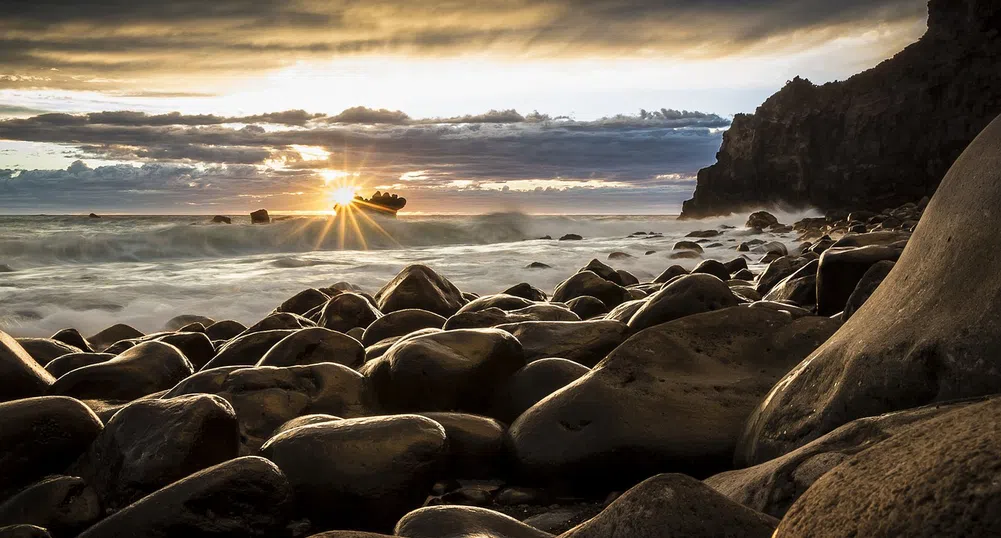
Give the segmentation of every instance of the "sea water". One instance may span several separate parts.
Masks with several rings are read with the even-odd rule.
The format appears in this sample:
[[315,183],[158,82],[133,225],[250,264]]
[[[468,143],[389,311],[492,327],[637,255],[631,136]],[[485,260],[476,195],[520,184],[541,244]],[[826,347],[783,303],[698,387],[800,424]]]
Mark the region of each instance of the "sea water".
[[[736,257],[739,242],[755,238],[796,246],[796,234],[758,234],[742,227],[747,215],[700,221],[682,221],[673,216],[534,216],[510,213],[473,216],[411,215],[393,219],[340,221],[326,216],[297,216],[264,225],[252,225],[246,216],[233,216],[233,224],[213,224],[207,216],[105,216],[96,220],[85,216],[0,216],[0,329],[16,336],[48,336],[65,327],[75,327],[87,336],[115,323],[126,323],[146,332],[160,330],[166,320],[181,314],[196,314],[250,324],[265,316],[284,300],[307,287],[326,287],[343,280],[371,293],[375,293],[407,264],[426,264],[454,282],[461,290],[482,294],[498,292],[525,281],[551,293],[555,286],[594,257],[648,281],[674,263],[693,268],[699,260],[671,260],[673,245],[691,231],[737,227],[703,243],[706,258],[726,260]],[[779,219],[787,224],[808,214],[781,214]],[[570,232],[584,237],[583,241],[557,241]],[[611,252],[626,252],[631,258],[607,260]],[[551,269],[527,269],[532,262],[548,263]],[[637,232],[656,232],[661,236],[631,235]],[[750,254],[752,269],[760,255]]]

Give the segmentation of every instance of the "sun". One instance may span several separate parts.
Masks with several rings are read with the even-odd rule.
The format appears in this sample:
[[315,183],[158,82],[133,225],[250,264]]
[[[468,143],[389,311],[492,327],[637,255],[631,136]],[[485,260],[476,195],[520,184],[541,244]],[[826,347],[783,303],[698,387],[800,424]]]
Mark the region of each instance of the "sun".
[[355,200],[356,188],[352,186],[346,186],[335,189],[331,194],[331,197],[335,203],[341,206],[348,206]]

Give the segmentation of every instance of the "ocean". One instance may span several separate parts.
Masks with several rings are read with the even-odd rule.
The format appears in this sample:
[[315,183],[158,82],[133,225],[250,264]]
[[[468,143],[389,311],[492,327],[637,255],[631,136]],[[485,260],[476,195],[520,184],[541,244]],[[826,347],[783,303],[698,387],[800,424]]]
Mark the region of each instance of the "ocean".
[[[337,220],[321,216],[296,216],[265,225],[252,225],[247,215],[233,216],[233,225],[211,224],[211,216],[105,216],[97,220],[82,216],[0,216],[0,329],[15,336],[48,336],[65,327],[75,327],[87,336],[115,323],[127,323],[145,332],[160,330],[166,320],[181,314],[201,314],[218,320],[233,319],[248,324],[259,320],[287,298],[308,287],[325,287],[344,280],[374,294],[407,264],[424,263],[453,281],[460,289],[480,294],[495,293],[523,281],[549,292],[594,257],[648,281],[675,262],[691,269],[699,260],[670,260],[673,245],[691,231],[736,226],[723,235],[703,242],[704,258],[727,260],[738,256],[735,247],[742,240],[756,238],[796,245],[796,234],[755,234],[742,227],[747,215],[700,221],[679,221],[673,216],[540,216],[506,213],[474,216],[402,215],[397,219],[339,225]],[[777,214],[786,224],[810,214]],[[574,233],[585,237],[580,241],[557,241],[562,235]],[[624,252],[633,257],[608,261],[611,252]],[[533,261],[548,264],[552,269],[527,269]],[[752,254],[751,270],[763,268]],[[661,236],[631,235],[637,232],[656,232]]]

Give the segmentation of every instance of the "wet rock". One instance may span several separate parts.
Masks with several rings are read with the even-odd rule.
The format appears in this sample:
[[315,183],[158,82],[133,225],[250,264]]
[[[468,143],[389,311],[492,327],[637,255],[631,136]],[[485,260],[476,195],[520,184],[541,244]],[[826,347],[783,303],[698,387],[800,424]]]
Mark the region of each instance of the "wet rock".
[[625,252],[617,251],[609,254],[608,257],[609,260],[619,260],[632,258],[635,257]]
[[262,454],[277,464],[287,476],[295,492],[299,512],[317,525],[328,528],[348,528],[362,530],[387,530],[404,514],[422,504],[447,456],[448,445],[445,431],[439,423],[411,414],[343,420],[313,425],[289,430],[270,439],[262,448]]
[[215,224],[232,224],[232,219],[227,216],[217,215],[213,217],[211,222]]
[[86,452],[70,469],[70,473],[82,477],[97,493],[106,509],[117,510],[180,479],[216,464],[237,457],[240,443],[240,433],[236,415],[230,404],[216,395],[198,394],[168,399],[141,400],[127,405],[114,415]]
[[750,214],[746,223],[745,222],[745,227],[761,230],[764,230],[779,223],[778,219],[773,215],[765,211],[760,211]]
[[205,334],[212,340],[228,340],[233,338],[247,330],[246,326],[234,320],[223,320],[206,327]]
[[580,321],[580,317],[567,308],[551,304],[539,304],[510,312],[506,312],[497,308],[489,308],[475,312],[466,312],[454,315],[447,320],[444,326],[444,330],[450,330],[468,328],[485,328],[494,327],[505,324],[533,321]]
[[495,329],[463,329],[436,333],[403,340],[393,345],[383,356],[367,362],[360,370],[371,382],[380,402],[387,411],[396,412],[431,411],[461,411],[475,413],[485,411],[496,387],[525,364],[525,355],[520,342],[506,331]]
[[488,415],[510,424],[528,409],[546,397],[588,373],[591,369],[576,362],[560,358],[545,358],[531,362],[513,374],[496,392]]
[[559,241],[579,241],[583,240],[583,237],[577,234],[571,234],[573,233],[569,234],[566,234],[560,237]]
[[582,296],[570,300],[567,304],[571,311],[582,319],[588,319],[606,314],[608,310],[607,306],[597,298],[589,296]]
[[313,322],[303,316],[285,312],[279,313],[272,313],[249,327],[238,336],[242,336],[254,333],[275,330],[295,330],[315,326]]
[[217,355],[200,369],[207,370],[225,366],[251,366],[257,364],[273,346],[296,331],[292,329],[281,329],[248,333],[230,340],[218,350]]
[[45,368],[54,378],[58,378],[68,372],[82,367],[105,362],[114,358],[116,356],[105,353],[81,353],[68,354],[58,358],[48,363]]
[[654,281],[656,283],[666,283],[676,277],[689,274],[689,271],[679,265],[673,265],[660,274]]
[[[442,333],[441,329],[427,328],[415,331],[402,336],[391,337],[383,340],[366,348],[366,362],[371,361],[382,356],[394,345],[400,341],[430,334]],[[497,309],[492,309],[493,311],[502,312]],[[481,313],[475,313],[476,316]],[[492,310],[487,310],[486,313]]]
[[72,398],[47,396],[46,397],[28,398],[0,404],[0,459],[0,498],[5,498],[10,494],[46,475],[61,473],[86,450],[104,426],[96,415],[83,403]]
[[192,365],[176,347],[157,341],[151,341],[139,344],[110,360],[70,371],[55,381],[50,388],[49,393],[87,399],[130,400],[170,388],[194,372]]
[[783,256],[769,263],[763,273],[759,276],[756,288],[759,293],[766,295],[777,284],[810,262],[810,260],[802,257],[787,256]]
[[365,362],[365,349],[357,340],[343,333],[319,327],[313,327],[293,332],[278,342],[258,361],[257,366],[297,366],[328,362],[336,363],[355,368]]
[[271,217],[266,209],[262,209],[251,212],[250,214],[251,224],[267,224],[271,222]]
[[753,282],[755,278],[755,274],[747,269],[741,269],[733,273],[731,278],[735,280],[743,280],[749,282]]
[[769,538],[779,521],[774,518],[754,511],[732,501],[691,477],[679,474],[660,474],[646,480],[626,492],[595,517],[564,534],[561,538],[612,538],[711,537]]
[[490,308],[497,308],[506,311],[516,310],[534,305],[534,302],[520,297],[502,294],[496,294],[483,296],[471,301],[462,307],[456,314],[481,311]]
[[993,399],[987,402],[963,407],[917,424],[858,454],[821,477],[792,505],[776,531],[776,538],[795,536],[865,536],[875,538],[893,537],[990,536],[1001,530],[1001,516],[996,508],[1001,486],[995,478],[1001,453],[1001,400]]
[[849,298],[843,312],[842,320],[847,321],[869,298],[888,275],[895,265],[894,261],[885,260],[878,262],[868,269],[859,282]]
[[89,342],[74,328],[67,328],[59,331],[50,338],[80,349],[81,351],[90,353],[94,351]]
[[79,532],[98,520],[102,515],[100,502],[95,492],[80,477],[62,476],[50,476],[32,485],[6,500],[0,507],[0,525],[31,524],[50,530],[55,536],[74,536]]
[[78,353],[83,350],[69,345],[53,339],[41,338],[17,338],[16,341],[37,363],[44,366],[57,357],[71,353]]
[[679,278],[648,298],[643,306],[639,308],[628,322],[629,330],[636,331],[687,316],[737,305],[738,300],[724,282],[709,274],[691,274]]
[[621,281],[623,286],[632,286],[640,283],[639,278],[627,271],[621,269],[616,271]]
[[725,269],[731,274],[739,272],[739,271],[748,269],[747,258],[741,256],[728,261],[723,264]]
[[605,355],[625,340],[628,330],[625,324],[611,320],[591,320],[574,322],[529,322],[501,325],[496,328],[508,332],[521,341],[526,362],[531,362],[539,359],[551,357],[560,357],[591,367],[606,356]]
[[418,414],[436,422],[444,428],[447,439],[448,451],[447,462],[443,473],[436,478],[471,479],[490,479],[503,475],[502,465],[505,460],[505,441],[506,425],[492,418],[469,414],[445,412],[426,412]]
[[231,460],[196,473],[161,489],[101,521],[80,534],[79,538],[114,538],[140,536],[147,538],[190,537],[221,537],[231,538],[284,536],[293,505],[292,491],[286,478],[273,463],[262,458],[249,456]]
[[790,302],[796,305],[812,308],[817,302],[817,271],[819,264],[818,260],[813,260],[777,284],[762,298],[767,301],[782,302]]
[[449,280],[423,265],[410,265],[403,270],[376,294],[379,310],[384,313],[410,308],[424,309],[446,317],[453,315],[467,302],[458,289]]
[[526,411],[510,427],[511,445],[523,477],[534,480],[567,479],[586,489],[613,488],[660,470],[676,470],[697,475],[729,468],[733,452],[747,417],[774,382],[833,333],[839,324],[826,318],[807,317],[794,320],[787,314],[763,309],[737,307],[689,316],[642,331],[622,344],[588,374]]
[[668,258],[672,260],[696,260],[701,259],[701,255],[698,252],[683,250],[681,251],[677,251],[669,255]]
[[533,262],[526,266],[526,269],[550,269],[553,267],[549,265],[541,262]]
[[506,515],[485,508],[466,506],[432,506],[413,511],[402,518],[396,526],[394,535],[412,538],[551,538],[554,536],[534,528]]
[[0,527],[0,538],[52,538],[46,529],[33,525],[21,524]]
[[173,332],[185,326],[197,322],[205,326],[211,325],[216,321],[211,318],[199,315],[186,314],[184,315],[180,315],[170,319],[164,325],[163,330]]
[[867,270],[879,261],[897,261],[902,251],[898,248],[874,245],[850,249],[833,248],[824,252],[820,259],[820,263],[817,273],[817,296],[818,314],[823,315],[831,315],[843,310],[850,296]]
[[273,437],[279,434],[299,427],[336,421],[343,420],[341,417],[327,414],[309,414],[294,418],[286,422],[277,428],[272,435]]
[[723,233],[717,230],[702,230],[700,231],[693,231],[687,234],[686,237],[693,238],[712,238],[722,234]]
[[591,296],[600,300],[609,307],[614,307],[630,299],[628,292],[625,288],[600,276],[588,270],[577,273],[557,286],[551,299],[556,302],[566,302],[577,297],[586,296]]
[[541,302],[548,300],[548,295],[540,289],[527,283],[522,282],[505,290],[502,293],[506,295],[510,295],[527,299],[531,301]]
[[623,303],[613,309],[608,314],[604,315],[604,319],[618,321],[622,323],[627,323],[631,318],[642,306],[646,304],[646,300],[634,300]]
[[367,327],[374,321],[382,316],[381,312],[377,309],[363,296],[355,293],[345,292],[331,298],[322,309],[318,325],[325,328],[343,333],[355,327]]
[[704,252],[702,246],[697,243],[690,241],[681,241],[674,244],[673,250],[687,250],[694,251],[700,254]]
[[730,279],[730,272],[724,264],[716,260],[705,260],[699,264],[696,268],[692,270],[692,274],[707,274],[715,276],[724,282]]
[[362,338],[362,343],[366,346],[375,344],[387,338],[405,335],[415,331],[427,328],[442,328],[447,320],[443,317],[430,311],[416,309],[406,309],[393,312],[378,319],[366,328]]
[[31,356],[16,340],[0,330],[0,401],[7,401],[41,395],[46,393],[55,381],[54,377],[50,374],[37,362]]
[[592,259],[587,265],[578,271],[579,272],[591,271],[604,279],[619,285],[624,285],[615,269],[597,259]]
[[118,341],[142,337],[145,334],[128,325],[122,324],[116,324],[101,331],[87,339],[91,344],[94,350],[98,352],[102,352]]
[[276,312],[283,313],[292,313],[300,315],[305,315],[312,309],[325,304],[330,298],[328,295],[314,288],[308,288],[298,293],[285,301],[276,308]]

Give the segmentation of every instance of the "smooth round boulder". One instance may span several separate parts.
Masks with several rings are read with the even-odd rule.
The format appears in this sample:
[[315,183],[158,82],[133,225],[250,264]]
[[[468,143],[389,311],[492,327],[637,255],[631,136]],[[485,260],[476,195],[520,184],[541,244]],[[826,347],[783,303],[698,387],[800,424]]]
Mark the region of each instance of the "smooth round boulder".
[[42,395],[47,392],[55,381],[54,377],[49,373],[12,337],[0,330],[0,402],[8,401]]
[[365,350],[357,340],[343,333],[320,327],[312,327],[293,332],[278,342],[258,361],[257,366],[294,366],[328,362],[340,364],[353,368],[360,366],[365,360]]
[[629,320],[627,324],[630,330],[639,331],[652,326],[668,322],[691,315],[736,306],[739,301],[724,281],[712,275],[692,273],[678,278],[650,296]]
[[469,312],[475,312],[489,308],[498,308],[505,311],[509,311],[521,309],[535,304],[533,301],[512,295],[500,294],[493,294],[479,297],[471,301],[458,310],[457,314]]
[[310,414],[296,417],[286,422],[280,426],[273,432],[272,437],[289,430],[304,426],[340,420],[343,418],[332,415],[319,413],[321,414]]
[[342,333],[357,327],[367,327],[383,314],[371,304],[368,299],[360,294],[345,292],[331,298],[323,307],[318,324],[319,326]]
[[724,282],[728,281],[730,278],[730,272],[724,264],[716,260],[709,259],[702,262],[691,271],[692,274],[706,274],[715,276]]
[[766,211],[758,211],[749,215],[747,222],[745,223],[745,227],[759,230],[763,230],[779,223],[778,219],[773,215]]
[[502,294],[510,295],[527,299],[531,301],[540,302],[548,301],[548,295],[540,289],[527,283],[522,282],[511,287],[503,291]]
[[626,302],[612,309],[609,313],[604,316],[604,319],[618,321],[625,324],[629,321],[636,312],[646,304],[646,299],[639,299]]
[[506,331],[495,329],[461,329],[430,334],[402,340],[393,345],[384,355],[365,364],[360,371],[370,380],[382,406],[390,412],[441,411],[459,411],[478,413],[486,410],[495,388],[526,363],[523,349],[518,340]]
[[203,366],[200,370],[207,370],[227,366],[251,366],[257,364],[270,349],[280,341],[292,334],[298,329],[279,329],[247,333],[231,339],[219,349],[215,357]]
[[361,341],[364,346],[370,346],[388,338],[405,335],[421,329],[430,328],[441,329],[445,324],[446,318],[427,310],[415,309],[404,309],[392,312],[377,319],[365,328]]
[[86,339],[91,343],[94,351],[102,352],[115,343],[124,340],[138,338],[144,336],[144,333],[126,324],[117,324],[103,330]]
[[385,314],[399,310],[414,308],[430,311],[445,317],[453,315],[467,302],[459,289],[446,278],[424,265],[410,265],[404,269],[378,292],[375,297],[380,311]]
[[92,353],[80,352],[65,355],[53,360],[45,366],[45,370],[50,373],[53,377],[57,378],[68,372],[82,367],[105,362],[114,358],[116,356],[105,353]]
[[533,321],[580,321],[580,317],[564,306],[553,304],[535,304],[528,307],[508,312],[497,308],[488,308],[474,312],[464,312],[451,316],[446,322],[443,328],[447,330],[474,328],[488,328],[506,324]]
[[887,260],[878,262],[869,268],[860,280],[855,289],[849,298],[842,314],[842,320],[847,321],[868,299],[885,279],[888,275],[895,265],[895,262]]
[[680,265],[672,265],[655,278],[654,283],[664,284],[676,277],[689,274],[689,271]]
[[273,313],[260,320],[243,331],[239,336],[265,331],[278,330],[295,330],[316,325],[306,317],[291,313],[283,312],[281,313]]
[[822,316],[794,319],[788,314],[770,310],[737,307],[689,316],[644,330],[629,338],[587,374],[524,412],[509,428],[510,443],[521,475],[531,481],[573,481],[583,488],[611,490],[664,469],[702,477],[731,467],[733,452],[746,419],[775,381],[823,342],[837,329],[838,323]]
[[810,262],[808,258],[793,256],[782,256],[770,262],[758,278],[756,285],[757,291],[763,295],[767,294],[774,286]]
[[70,371],[55,381],[49,389],[49,394],[70,396],[85,399],[89,398],[107,400],[132,400],[170,388],[195,371],[186,357],[176,347],[157,341],[149,341],[137,345],[108,361],[83,367]]
[[597,298],[589,296],[582,296],[570,300],[567,304],[571,311],[583,320],[601,316],[608,313],[608,307]]
[[510,424],[528,409],[546,397],[588,373],[591,369],[576,362],[559,358],[545,358],[531,362],[513,374],[495,394],[488,415]]
[[51,339],[56,340],[77,348],[84,352],[95,352],[91,345],[76,328],[65,328],[67,329],[62,329],[51,336]]
[[625,324],[612,320],[590,320],[573,322],[538,322],[534,321],[501,325],[496,328],[508,332],[522,342],[526,362],[551,357],[558,357],[574,361],[589,367],[594,365],[625,340],[629,331]]
[[628,291],[620,285],[608,280],[589,270],[585,270],[572,276],[557,286],[552,297],[553,302],[566,302],[577,297],[586,296],[591,296],[600,300],[609,307],[614,307],[630,299]]
[[78,538],[112,538],[133,537],[156,538],[190,537],[207,538],[236,538],[285,536],[285,527],[290,521],[294,502],[290,486],[282,472],[271,462],[263,458],[248,456],[227,461],[189,476],[151,494],[113,514],[83,532]]
[[775,285],[762,299],[766,301],[782,303],[791,303],[802,307],[811,308],[817,303],[817,269],[820,263],[814,259]]
[[51,538],[52,535],[44,528],[33,525],[25,524],[20,524],[0,527],[0,538]]
[[461,413],[445,412],[425,412],[418,415],[434,420],[444,428],[448,442],[448,456],[444,474],[439,475],[438,479],[492,479],[501,476],[505,459],[505,435],[507,426],[494,419],[482,416]]
[[192,314],[183,314],[170,319],[164,325],[163,330],[170,332],[177,331],[183,327],[195,323],[199,323],[206,327],[216,322],[214,319],[203,316]]
[[621,286],[623,284],[616,270],[594,257],[586,266],[579,270],[579,272],[590,271],[596,274],[602,278]]
[[17,341],[37,363],[44,366],[54,359],[67,354],[74,353],[81,353],[82,349],[67,344],[57,340],[46,338],[18,338]]
[[206,327],[205,333],[212,341],[221,340],[228,340],[233,338],[247,330],[246,326],[234,320],[222,320]]
[[46,529],[57,536],[74,536],[103,516],[100,501],[93,488],[89,487],[84,480],[78,477],[57,475],[47,477],[11,497],[0,505],[0,526],[19,524],[32,524]]
[[112,417],[84,455],[70,468],[70,473],[81,477],[96,490],[105,509],[117,510],[175,481],[206,468],[238,456],[240,441],[239,426],[235,412],[228,402],[215,395],[197,394],[168,399],[140,400],[125,406]]
[[263,455],[278,465],[288,478],[295,493],[299,513],[322,527],[380,531],[389,530],[400,517],[423,503],[447,457],[447,436],[441,425],[427,418],[414,415],[395,415],[342,420],[305,426],[282,432],[271,439],[260,449]]
[[625,492],[595,517],[562,534],[560,538],[602,538],[723,537],[770,538],[778,522],[775,518],[754,511],[732,501],[695,479],[681,474],[659,474],[644,481]]
[[818,315],[833,315],[843,310],[855,288],[870,267],[881,261],[897,261],[902,251],[899,247],[872,245],[863,247],[847,249],[843,248],[832,248],[824,252],[819,261],[817,272],[817,297]]
[[1,498],[46,475],[61,473],[86,450],[103,428],[103,424],[93,411],[81,402],[72,398],[55,396],[45,396],[0,403],[0,492]]
[[467,506],[430,506],[410,512],[397,523],[394,532],[395,536],[411,538],[552,538],[552,535],[525,524],[509,516],[486,508]]
[[420,336],[442,332],[441,329],[430,328],[426,328],[406,334],[402,336],[391,337],[383,340],[366,348],[366,363],[380,357],[394,345],[398,342],[408,339],[415,338]]
[[285,313],[292,313],[300,315],[305,315],[312,309],[325,304],[330,298],[328,295],[314,288],[308,288],[298,293],[285,301],[275,309],[276,312]]

